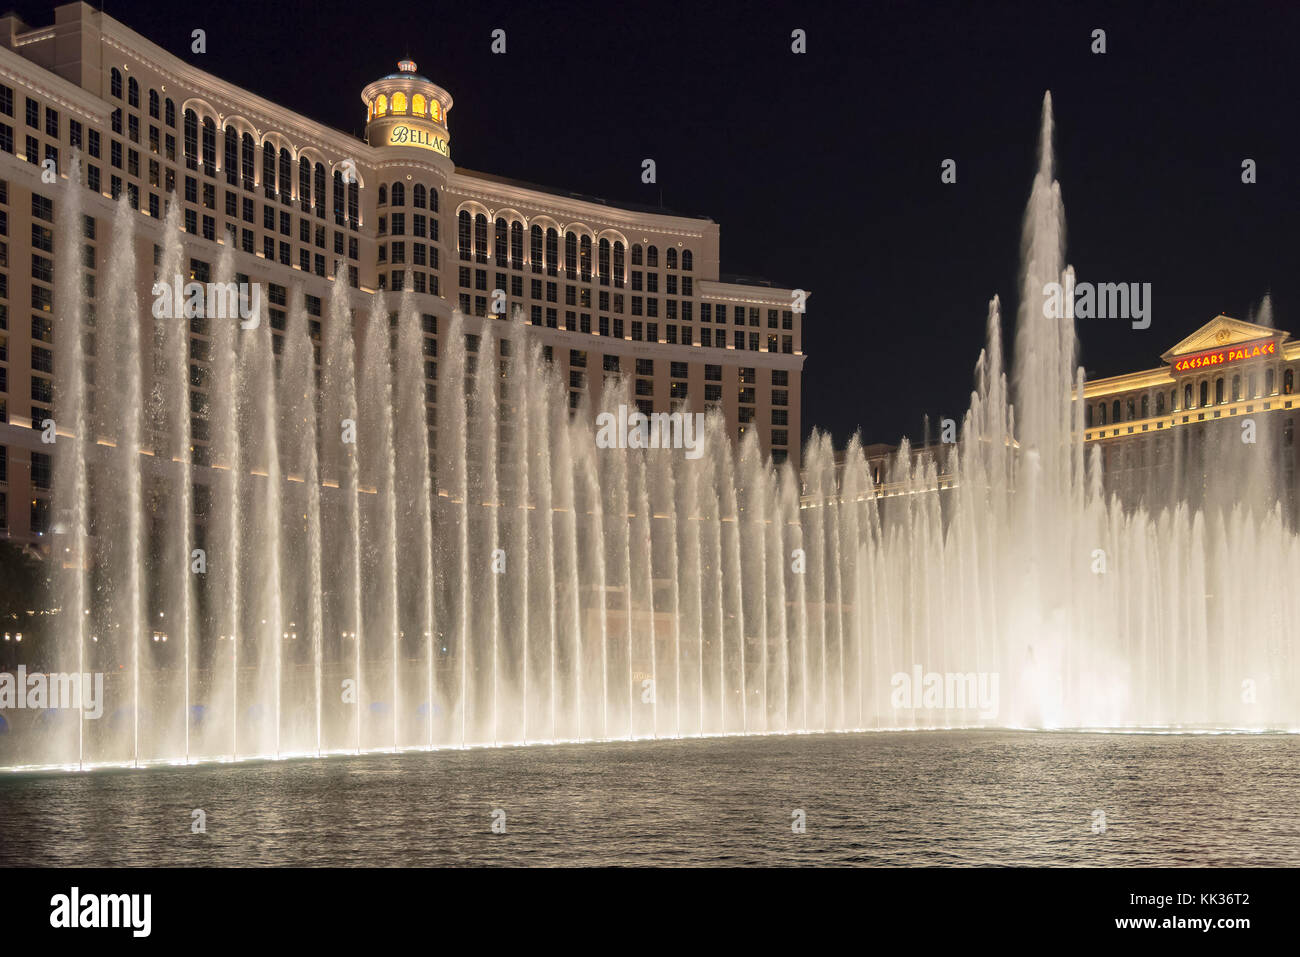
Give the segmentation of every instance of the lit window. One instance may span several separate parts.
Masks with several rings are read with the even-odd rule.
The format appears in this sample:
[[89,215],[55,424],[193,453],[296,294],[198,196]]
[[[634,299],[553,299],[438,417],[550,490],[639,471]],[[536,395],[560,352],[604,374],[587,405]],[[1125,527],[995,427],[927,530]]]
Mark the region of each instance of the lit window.
[[384,116],[387,112],[387,98],[385,95],[381,94],[375,102],[375,114],[378,116]]
[[425,97],[421,94],[417,93],[412,96],[412,113],[423,116],[427,113],[427,103]]
[[406,113],[407,103],[405,94],[401,92],[395,92],[392,98],[392,113]]

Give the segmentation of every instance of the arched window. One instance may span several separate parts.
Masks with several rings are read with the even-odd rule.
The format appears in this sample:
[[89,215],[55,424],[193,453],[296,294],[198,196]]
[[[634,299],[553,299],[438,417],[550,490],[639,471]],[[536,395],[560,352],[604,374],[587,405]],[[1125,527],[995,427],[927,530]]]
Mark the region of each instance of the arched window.
[[1269,396],[1273,395],[1275,391],[1276,378],[1274,368],[1268,367],[1265,373],[1265,382],[1264,395]]
[[590,282],[592,277],[592,250],[591,237],[584,235],[580,241],[579,261],[580,277],[583,282]]
[[312,169],[310,160],[305,157],[300,157],[299,164],[299,174],[298,193],[301,211],[309,212],[311,203]]
[[598,244],[597,259],[598,264],[597,269],[599,284],[608,286],[610,284],[611,252],[611,247],[608,239],[601,239]]
[[417,183],[413,187],[412,193],[413,197],[413,207],[423,209],[426,205],[426,198],[427,194],[426,187],[422,184]]
[[241,139],[241,171],[244,189],[251,191],[255,185],[255,144],[251,134],[245,131]]
[[693,267],[693,255],[690,249],[682,250],[681,259],[681,267],[683,271],[692,271]]
[[1107,424],[1107,414],[1105,402],[1104,402],[1098,405],[1098,418],[1099,424],[1103,426]]
[[1190,410],[1193,406],[1193,387],[1191,383],[1185,384],[1184,395],[1183,410]]
[[387,205],[387,187],[381,184],[378,189],[378,194],[377,201],[378,205]]
[[1148,395],[1144,394],[1141,398],[1140,405],[1140,416],[1142,419],[1146,419],[1150,417],[1150,400]]
[[128,98],[127,96],[128,106],[138,109],[140,104],[140,89],[138,81],[133,77],[128,78]]
[[623,288],[625,283],[625,252],[623,242],[616,240],[613,246],[613,283],[616,288]]
[[1093,408],[1090,404],[1085,407],[1085,428],[1091,428],[1093,424]]
[[160,119],[160,99],[156,90],[150,89],[148,99],[148,110],[151,118],[156,119]]
[[386,95],[380,93],[375,102],[375,116],[383,116],[387,114],[388,108]]
[[503,217],[499,217],[495,220],[494,251],[495,262],[503,269],[508,259],[508,250],[509,234],[507,221]]
[[392,184],[390,195],[390,203],[394,206],[405,206],[405,192],[404,183],[396,182]]
[[1258,378],[1256,372],[1250,372],[1247,378],[1247,389],[1246,398],[1251,399],[1258,396],[1257,388],[1258,384]]
[[1126,403],[1127,421],[1132,421],[1136,418],[1135,401],[1133,397],[1128,397]]
[[165,122],[167,126],[175,128],[176,124],[176,112],[174,102],[169,98],[165,100]]
[[1294,391],[1294,370],[1289,368],[1284,372],[1283,381],[1283,395],[1291,395]]
[[1121,403],[1119,399],[1115,399],[1112,404],[1112,422],[1117,423],[1121,422]]
[[567,279],[577,279],[577,236],[573,231],[567,231],[565,237],[565,267]]
[[111,96],[115,98],[122,99],[122,94],[123,80],[122,73],[115,67],[111,69],[110,78],[110,88]]
[[1170,410],[1173,411],[1177,409],[1177,388],[1171,390],[1169,404]]
[[532,225],[530,232],[530,254],[531,272],[536,273],[541,273],[544,265],[543,248],[543,232],[540,226]]
[[202,159],[207,175],[215,175],[216,161],[216,124],[211,116],[204,119],[202,130]]
[[658,251],[656,246],[650,244],[646,251],[646,266],[649,268],[658,268]]
[[428,193],[428,207],[430,211],[435,213],[439,211],[439,194],[436,187],[430,187]]
[[546,232],[546,270],[548,275],[555,276],[558,274],[558,261],[559,257],[558,248],[559,237],[558,232],[555,228],[548,228]]
[[1156,415],[1159,416],[1163,415],[1165,411],[1165,397],[1163,391],[1156,394]]
[[474,239],[475,251],[475,261],[481,264],[488,263],[488,225],[486,216],[481,213],[475,215],[474,225],[475,233]]
[[415,93],[412,98],[412,113],[416,115],[423,116],[427,114],[427,102],[425,97],[419,93]]
[[517,220],[511,223],[511,269],[522,270],[524,261],[523,224]]
[[1225,399],[1225,379],[1221,376],[1215,379],[1215,404],[1222,404]]
[[470,261],[472,257],[472,219],[468,210],[461,210],[458,216],[458,245],[459,253],[461,261]]
[[391,109],[394,114],[403,114],[407,112],[407,102],[406,95],[400,91],[394,93],[392,97],[392,105]]
[[342,225],[344,221],[345,199],[345,187],[341,170],[336,169],[333,173],[333,207],[336,225]]
[[194,110],[188,108],[184,114],[183,147],[187,166],[192,169],[197,167],[198,148],[198,117]]
[[354,180],[347,184],[348,208],[349,228],[356,229],[359,225],[359,186],[358,181]]
[[670,247],[666,250],[665,259],[665,264],[667,269],[677,269],[677,249]]
[[630,264],[633,266],[638,266],[643,265],[643,251],[640,244],[634,244],[631,248],[631,260]]
[[1203,380],[1200,385],[1200,407],[1204,408],[1209,405],[1209,380]]
[[1233,375],[1232,383],[1231,398],[1233,402],[1241,400],[1241,379],[1240,374]]
[[237,130],[229,124],[224,131],[223,166],[227,181],[230,185],[237,185],[239,176],[239,135]]
[[441,122],[441,113],[440,104],[435,100],[431,100],[429,104],[431,118],[435,121]]
[[287,202],[291,196],[292,188],[292,158],[287,148],[281,147],[279,154],[279,183],[281,199]]
[[325,206],[326,181],[325,168],[323,164],[319,162],[315,164],[314,174],[316,215],[323,218]]

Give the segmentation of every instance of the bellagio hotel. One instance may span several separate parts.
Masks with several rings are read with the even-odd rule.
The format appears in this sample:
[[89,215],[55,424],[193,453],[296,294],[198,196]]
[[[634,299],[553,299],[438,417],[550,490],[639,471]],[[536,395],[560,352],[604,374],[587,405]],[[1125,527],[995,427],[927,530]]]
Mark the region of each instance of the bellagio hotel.
[[[630,376],[641,411],[667,411],[685,400],[692,411],[719,408],[736,437],[754,429],[773,460],[799,462],[803,311],[795,290],[720,274],[720,229],[714,221],[551,190],[454,166],[448,128],[453,97],[406,61],[360,94],[367,121],[363,142],[210,75],[82,2],[57,7],[53,25],[32,27],[12,14],[0,17],[0,537],[37,542],[48,525],[51,464],[32,425],[49,416],[55,385],[52,338],[54,206],[74,150],[85,163],[84,263],[89,296],[102,284],[114,201],[124,193],[140,215],[138,262],[153,262],[169,197],[182,203],[188,271],[195,280],[208,281],[222,244],[233,247],[237,280],[265,283],[278,352],[291,288],[303,287],[315,340],[337,261],[356,293],[356,314],[365,317],[365,293],[412,285],[424,330],[431,436],[436,443],[434,388],[441,333],[456,308],[467,314],[467,342],[474,349],[483,323],[492,322],[494,290],[505,291],[507,317],[521,309],[569,387],[571,406],[589,389],[595,404],[607,373]],[[192,408],[204,408],[211,329],[195,318],[190,341]],[[192,423],[196,462],[204,463],[208,424],[197,412]],[[141,268],[140,302],[151,302],[152,270]],[[41,182],[46,159],[54,159],[59,185]],[[89,381],[93,381],[93,329],[87,328]]]

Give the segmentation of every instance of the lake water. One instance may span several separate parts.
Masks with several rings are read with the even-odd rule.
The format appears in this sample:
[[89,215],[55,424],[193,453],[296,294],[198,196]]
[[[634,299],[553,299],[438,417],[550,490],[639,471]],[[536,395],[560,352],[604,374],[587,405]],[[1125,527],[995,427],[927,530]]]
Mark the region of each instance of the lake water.
[[[0,864],[48,866],[275,865],[874,865],[1251,866],[1300,864],[1300,735],[1183,735],[960,731],[667,740],[333,757],[324,759],[52,774],[0,773]],[[206,812],[206,834],[191,833],[192,810]],[[496,811],[504,812],[505,834],[492,831]],[[807,829],[794,833],[795,812],[802,810]]]

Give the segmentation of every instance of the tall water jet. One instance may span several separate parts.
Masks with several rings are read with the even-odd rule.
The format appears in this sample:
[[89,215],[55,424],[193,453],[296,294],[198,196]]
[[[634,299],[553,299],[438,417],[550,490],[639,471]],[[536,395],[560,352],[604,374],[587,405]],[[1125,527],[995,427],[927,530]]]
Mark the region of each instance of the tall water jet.
[[[239,757],[239,640],[243,634],[241,572],[243,493],[245,485],[243,452],[238,416],[239,376],[238,323],[220,321],[212,331],[212,371],[207,410],[211,424],[210,461],[213,473],[210,486],[212,503],[211,520],[214,525],[210,539],[209,620],[218,633],[214,648],[210,693],[214,701],[220,696],[227,719],[230,757]],[[234,280],[233,258],[229,245],[222,250],[216,265],[217,282],[229,282]]]
[[335,490],[333,514],[342,513],[342,518],[331,525],[327,547],[332,557],[328,589],[334,599],[331,615],[339,640],[340,659],[351,663],[353,737],[355,751],[361,751],[363,704],[371,692],[363,672],[362,652],[365,639],[362,606],[360,486],[357,447],[358,414],[352,308],[346,282],[346,269],[340,264],[331,288],[325,332],[323,391],[326,404],[321,423],[321,442],[325,484]]
[[424,350],[426,342],[432,347],[436,340],[424,338],[422,321],[409,291],[402,296],[399,315],[395,388],[396,434],[402,438],[396,445],[396,488],[397,526],[401,539],[399,553],[404,556],[405,592],[411,599],[407,620],[419,625],[425,662],[423,686],[426,744],[435,745],[435,714],[441,707],[435,684],[438,633],[435,615],[435,548],[433,518],[434,491],[429,426]]
[[[307,615],[302,633],[310,650],[312,715],[308,735],[312,750],[320,754],[323,740],[323,651],[324,629],[321,514],[321,485],[318,453],[317,394],[318,375],[309,320],[301,287],[296,287],[289,305],[279,386],[282,470],[288,482],[284,500],[286,538],[286,567],[306,569],[296,589],[290,592],[290,606]],[[297,635],[297,620],[289,623]]]
[[454,698],[459,715],[458,743],[464,748],[469,738],[470,661],[469,532],[468,443],[468,415],[467,392],[470,386],[463,317],[456,311],[447,324],[438,379],[439,440],[437,448],[439,495],[446,498],[440,529],[446,528],[444,560],[440,564],[445,571],[446,627],[455,650]]
[[[74,154],[65,184],[58,201],[58,228],[56,234],[56,304],[54,339],[56,367],[59,371],[55,395],[56,451],[53,461],[54,501],[60,505],[56,525],[62,535],[55,540],[56,596],[60,614],[59,660],[64,663],[75,662],[79,682],[88,674],[86,652],[88,609],[89,522],[87,452],[94,435],[89,428],[83,322],[85,318],[85,281],[83,276],[81,159]],[[79,694],[75,742],[60,742],[53,752],[61,762],[74,754],[79,768],[85,765],[85,692]]]
[[144,408],[142,356],[135,248],[136,213],[123,195],[115,210],[112,225],[113,242],[107,266],[108,284],[97,338],[107,346],[97,365],[97,396],[112,396],[116,400],[95,402],[95,430],[106,453],[101,459],[102,468],[86,481],[95,494],[96,536],[100,562],[97,590],[102,614],[95,627],[113,646],[107,665],[124,670],[130,675],[127,693],[116,698],[130,703],[116,708],[110,716],[109,759],[121,760],[122,744],[133,765],[142,759],[141,722],[142,714],[141,660],[146,633],[143,555],[143,485],[141,455]]
[[376,680],[374,692],[389,696],[388,708],[392,716],[390,740],[394,750],[398,747],[400,722],[400,624],[398,590],[396,487],[396,463],[394,451],[394,392],[392,383],[393,355],[390,318],[382,293],[373,298],[362,347],[360,405],[361,415],[358,447],[367,494],[375,496],[366,509],[362,535],[369,548],[365,581],[372,584],[367,590],[371,606],[365,619],[370,623],[365,630],[369,642],[373,643],[372,658],[386,662],[391,672],[387,681]]
[[[189,339],[191,326],[178,300],[170,310],[154,309],[154,397],[157,413],[154,422],[155,473],[162,479],[166,497],[166,536],[154,553],[162,564],[160,614],[161,631],[180,640],[182,651],[182,685],[179,704],[180,721],[184,732],[184,755],[187,762],[190,756],[192,647],[194,628],[194,575],[191,569],[194,528],[190,409]],[[180,288],[184,284],[180,204],[172,203],[164,220],[156,292]]]

